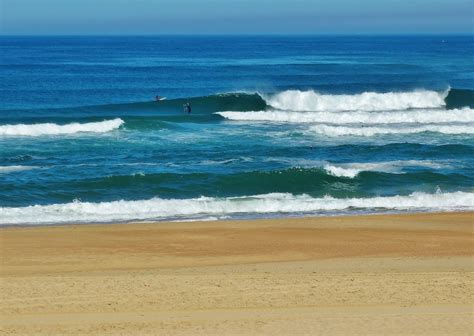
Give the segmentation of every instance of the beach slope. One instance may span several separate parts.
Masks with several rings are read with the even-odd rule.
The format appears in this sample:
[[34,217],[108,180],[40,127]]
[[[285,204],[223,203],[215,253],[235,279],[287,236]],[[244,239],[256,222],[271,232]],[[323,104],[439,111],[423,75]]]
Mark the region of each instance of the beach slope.
[[0,282],[1,329],[5,334],[170,335],[255,335],[336,334],[359,335],[374,334],[470,335],[474,333],[473,317],[474,301],[473,226],[474,212],[457,213],[393,215],[317,218],[296,218],[272,220],[53,226],[4,228],[0,230],[1,257]]

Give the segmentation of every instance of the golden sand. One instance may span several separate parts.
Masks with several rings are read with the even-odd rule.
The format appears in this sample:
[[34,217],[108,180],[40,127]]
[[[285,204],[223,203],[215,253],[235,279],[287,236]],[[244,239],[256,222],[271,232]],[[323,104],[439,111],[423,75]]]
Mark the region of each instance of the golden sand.
[[7,228],[0,229],[1,258],[0,283],[1,334],[161,335],[290,335],[307,334],[350,335],[383,334],[474,335],[474,272],[474,213],[444,213],[440,214],[423,214],[210,222],[90,225]]

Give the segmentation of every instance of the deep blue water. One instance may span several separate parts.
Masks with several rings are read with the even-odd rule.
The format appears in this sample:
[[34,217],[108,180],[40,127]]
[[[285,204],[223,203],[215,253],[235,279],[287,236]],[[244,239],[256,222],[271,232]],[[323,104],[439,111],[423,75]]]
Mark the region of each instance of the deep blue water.
[[[215,37],[157,36],[153,37],[1,37],[0,92],[0,224],[79,222],[158,219],[251,217],[358,212],[457,210],[474,209],[474,36],[270,36]],[[190,103],[192,111],[189,115],[183,109],[184,103]],[[168,99],[158,102],[153,101],[157,94]]]

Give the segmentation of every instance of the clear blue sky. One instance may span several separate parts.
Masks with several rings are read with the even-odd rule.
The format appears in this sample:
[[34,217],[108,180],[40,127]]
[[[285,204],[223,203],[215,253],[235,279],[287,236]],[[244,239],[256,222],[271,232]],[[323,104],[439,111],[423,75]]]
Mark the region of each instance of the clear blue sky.
[[54,34],[217,34],[301,34],[394,33],[473,33],[474,0],[0,0],[0,34]]

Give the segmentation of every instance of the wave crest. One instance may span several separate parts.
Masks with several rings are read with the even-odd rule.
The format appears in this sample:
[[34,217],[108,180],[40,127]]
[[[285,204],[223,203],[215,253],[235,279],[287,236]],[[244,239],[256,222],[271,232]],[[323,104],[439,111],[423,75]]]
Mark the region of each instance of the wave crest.
[[167,199],[155,198],[148,200],[93,203],[77,201],[65,204],[39,205],[17,208],[0,208],[0,224],[37,224],[87,222],[102,222],[190,218],[216,216],[224,216],[249,213],[256,214],[283,213],[309,213],[350,209],[421,210],[449,211],[454,210],[474,210],[474,193],[462,192],[428,194],[417,192],[405,196],[378,197],[368,198],[353,198],[341,199],[328,196],[317,199],[307,195],[294,195],[286,193],[275,193],[252,196],[220,198],[204,197],[189,199]]
[[439,108],[445,106],[445,99],[448,95],[449,91],[441,92],[423,90],[408,92],[390,92],[386,93],[366,92],[360,94],[350,95],[341,95],[321,94],[311,90],[309,91],[289,90],[273,95],[263,97],[268,105],[280,110],[299,111],[327,111],[331,112],[340,111],[385,111],[430,108]]
[[118,118],[99,122],[81,123],[73,123],[62,125],[51,123],[29,124],[4,125],[0,126],[0,136],[31,136],[54,135],[65,135],[79,133],[105,133],[119,128],[125,122],[121,119]]
[[397,174],[402,173],[405,167],[420,167],[434,169],[439,169],[449,167],[445,164],[442,164],[427,160],[426,161],[416,160],[401,160],[397,161],[375,162],[360,163],[332,164],[325,164],[323,169],[333,176],[355,178],[360,172],[375,172],[395,173]]

